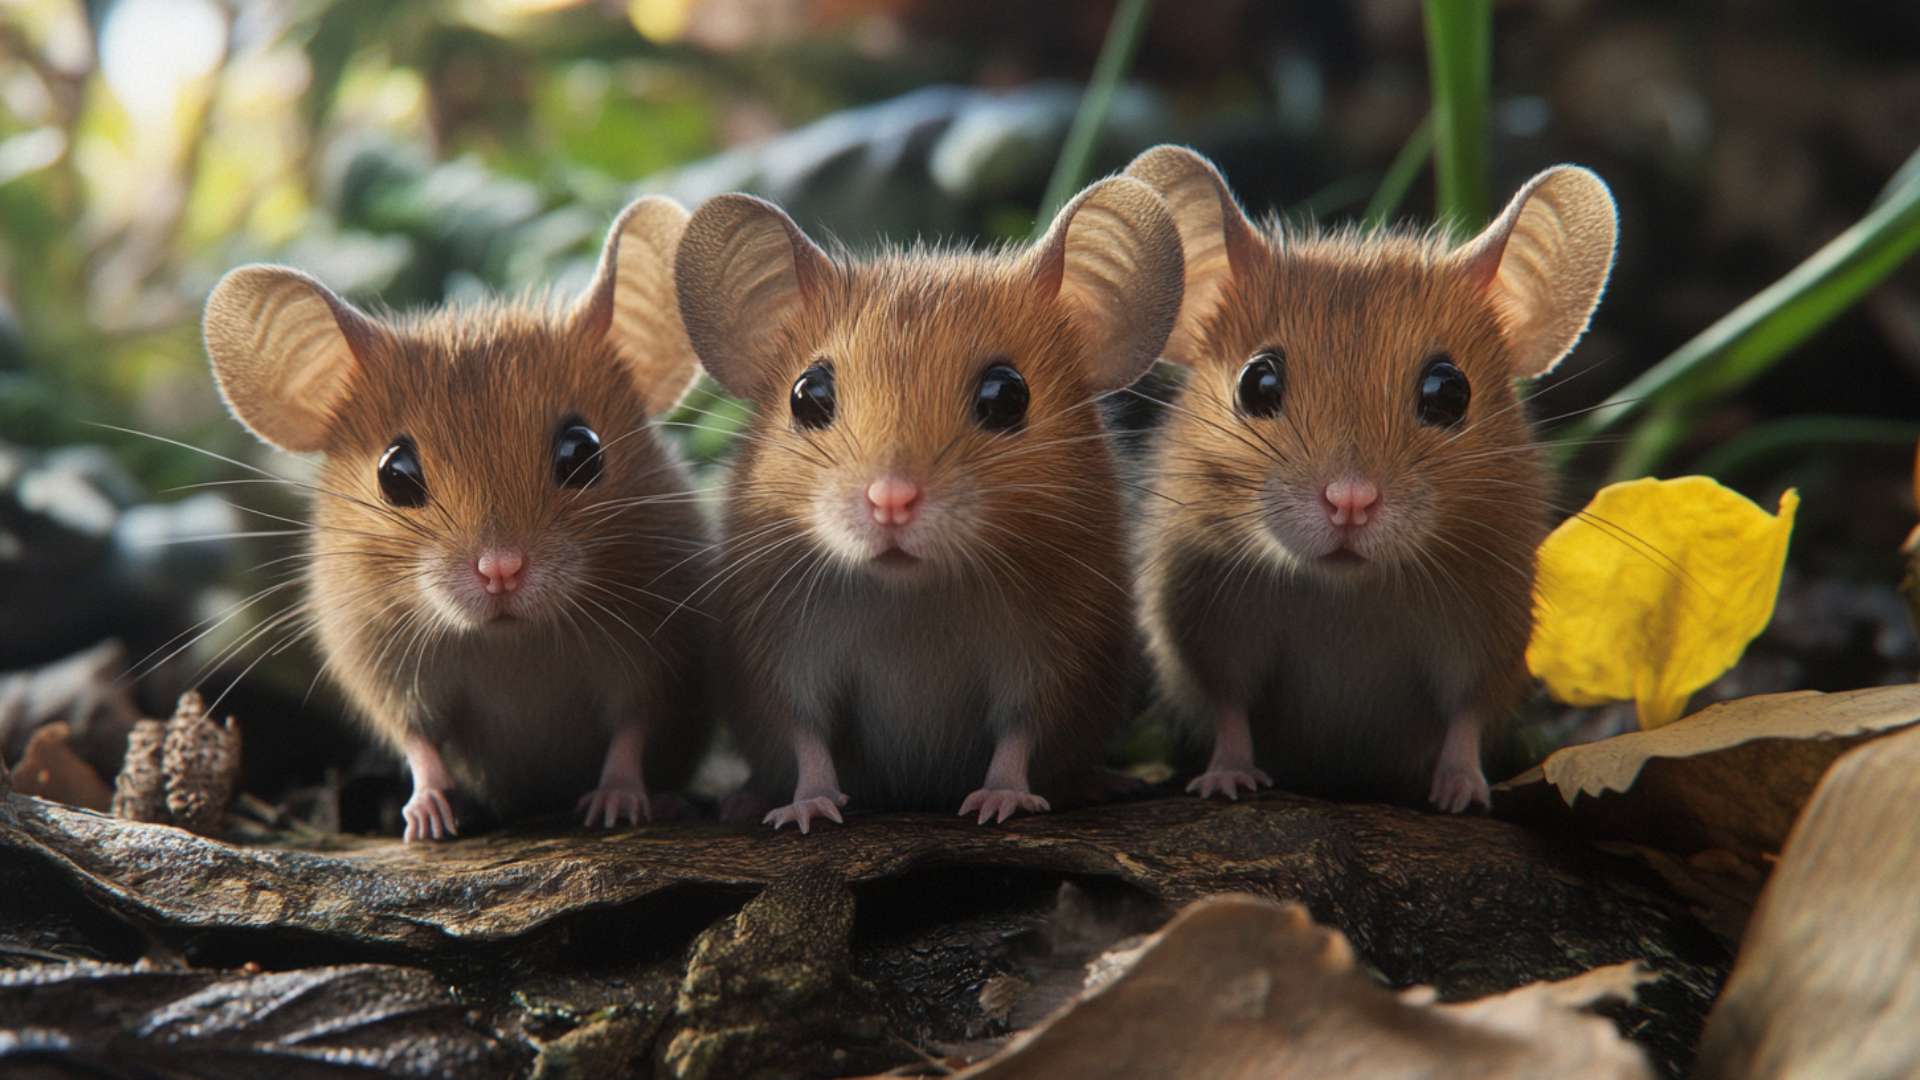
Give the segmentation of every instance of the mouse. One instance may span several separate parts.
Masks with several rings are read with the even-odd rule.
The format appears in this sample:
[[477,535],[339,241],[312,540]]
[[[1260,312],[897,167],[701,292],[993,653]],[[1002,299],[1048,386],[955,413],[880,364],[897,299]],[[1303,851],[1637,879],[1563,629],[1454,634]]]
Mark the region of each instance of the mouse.
[[413,788],[402,814],[406,842],[456,836],[462,816],[508,819],[570,809],[602,827],[651,819],[656,793],[686,782],[712,729],[703,701],[712,619],[666,620],[699,582],[711,531],[684,466],[655,423],[675,406],[699,370],[673,294],[673,255],[689,216],[675,201],[653,195],[630,204],[612,225],[590,285],[572,302],[535,298],[458,303],[412,313],[366,313],[298,269],[245,265],[223,276],[207,301],[202,330],[218,389],[233,416],[270,447],[318,457],[310,504],[301,604],[284,618],[310,627],[328,675],[373,736],[404,758]]
[[1616,239],[1615,203],[1602,179],[1580,166],[1554,166],[1531,178],[1482,232],[1455,245],[1443,230],[1324,228],[1251,222],[1212,163],[1186,147],[1160,146],[1141,154],[1125,171],[1158,190],[1177,220],[1187,255],[1183,306],[1165,355],[1186,376],[1155,438],[1145,485],[1166,498],[1142,500],[1136,547],[1140,622],[1162,697],[1189,740],[1212,748],[1189,792],[1231,798],[1268,786],[1318,796],[1432,805],[1450,813],[1489,803],[1480,750],[1488,726],[1504,722],[1528,691],[1524,654],[1533,623],[1536,551],[1553,523],[1554,476],[1533,435],[1518,386],[1549,373],[1582,337],[1610,274]]
[[1099,403],[1152,365],[1177,315],[1183,276],[1179,233],[1159,196],[1138,180],[1116,177],[1091,185],[1057,212],[1043,237],[1028,247],[981,250],[922,244],[862,256],[818,246],[780,207],[747,194],[720,195],[695,210],[679,249],[676,273],[683,322],[706,371],[751,409],[726,496],[716,577],[728,726],[751,769],[745,803],[776,829],[842,821],[841,808],[956,811],[983,824],[1048,810],[1093,770],[1122,712],[1132,624],[1126,532],[1115,460]]

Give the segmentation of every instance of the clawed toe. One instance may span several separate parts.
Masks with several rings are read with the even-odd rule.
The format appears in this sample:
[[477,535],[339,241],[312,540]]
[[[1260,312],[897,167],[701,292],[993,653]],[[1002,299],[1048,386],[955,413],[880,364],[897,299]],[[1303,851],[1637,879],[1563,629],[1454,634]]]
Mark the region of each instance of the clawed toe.
[[597,818],[599,827],[612,828],[624,821],[635,825],[652,820],[652,807],[644,788],[633,786],[601,787],[582,796],[576,805],[576,812],[584,811],[584,825],[594,828]]
[[1024,811],[1030,813],[1048,812],[1051,808],[1047,800],[1030,792],[1008,789],[981,789],[967,796],[958,812],[959,817],[977,812],[976,824],[986,824],[990,819],[1001,824],[1018,812]]
[[445,792],[431,788],[416,790],[404,807],[402,813],[404,822],[403,843],[431,839],[438,840],[458,835],[457,822]]
[[1264,787],[1271,787],[1273,782],[1268,774],[1258,769],[1220,769],[1208,771],[1187,784],[1186,792],[1208,798],[1220,795],[1236,802],[1241,789],[1250,793]]
[[848,797],[843,793],[835,792],[831,794],[798,799],[794,802],[768,812],[763,819],[763,823],[772,826],[776,831],[790,823],[795,824],[802,834],[809,833],[811,824],[816,818],[824,818],[839,824],[845,824],[839,808],[847,803]]
[[1483,774],[1476,768],[1445,768],[1436,772],[1430,793],[1430,801],[1438,808],[1448,813],[1462,813],[1476,804],[1490,808],[1490,792]]

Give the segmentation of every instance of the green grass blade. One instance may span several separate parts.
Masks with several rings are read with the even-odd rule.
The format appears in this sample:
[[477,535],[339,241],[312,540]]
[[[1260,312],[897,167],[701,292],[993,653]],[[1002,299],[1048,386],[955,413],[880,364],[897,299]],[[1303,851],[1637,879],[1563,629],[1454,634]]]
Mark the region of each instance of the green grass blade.
[[1725,480],[1771,458],[1821,447],[1881,446],[1911,448],[1920,438],[1920,422],[1898,419],[1834,415],[1806,415],[1788,417],[1757,425],[1699,458],[1696,471]]
[[1432,114],[1439,215],[1456,234],[1471,233],[1490,219],[1489,112],[1491,69],[1491,0],[1425,0],[1424,8],[1432,97]]
[[[1743,387],[1857,301],[1920,248],[1920,172],[1903,168],[1904,181],[1892,189],[1866,216],[1774,283],[1724,316],[1617,393],[1623,404],[1588,414],[1570,433],[1574,445],[1645,411],[1676,414]],[[1642,445],[1631,464],[1635,469],[1655,465],[1667,447]],[[1626,472],[1628,462],[1616,466],[1616,475]]]
[[1414,130],[1389,165],[1363,215],[1363,222],[1371,228],[1387,224],[1398,211],[1421,170],[1432,155],[1434,146],[1434,127],[1432,113],[1428,114]]
[[1046,188],[1035,225],[1034,238],[1043,235],[1056,212],[1084,186],[1098,138],[1118,86],[1132,64],[1150,9],[1150,0],[1121,0],[1113,17],[1092,74]]

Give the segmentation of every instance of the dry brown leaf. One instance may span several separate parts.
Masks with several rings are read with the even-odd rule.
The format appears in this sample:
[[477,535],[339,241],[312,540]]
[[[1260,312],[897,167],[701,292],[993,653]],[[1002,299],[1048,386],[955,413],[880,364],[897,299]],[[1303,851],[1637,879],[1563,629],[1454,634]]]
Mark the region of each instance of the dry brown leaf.
[[161,763],[167,724],[161,720],[143,719],[136,723],[129,734],[126,755],[116,779],[112,805],[112,814],[119,819],[153,823],[167,823],[170,819],[166,806],[165,777]]
[[1227,894],[1190,904],[1147,944],[1126,971],[1032,1029],[996,1057],[958,1075],[995,1078],[1106,1075],[1225,1078],[1347,1075],[1445,1077],[1650,1077],[1642,1052],[1620,1036],[1610,1021],[1570,1008],[1615,993],[1630,995],[1639,974],[1609,968],[1566,984],[1539,984],[1464,1005],[1436,1006],[1378,985],[1355,967],[1353,949],[1339,932],[1315,924],[1302,905]]
[[1840,754],[1860,742],[1920,722],[1920,683],[1836,693],[1805,691],[1757,696],[1716,704],[1663,728],[1626,734],[1557,751],[1533,769],[1496,787],[1496,812],[1506,817],[1566,819],[1593,833],[1684,853],[1723,847],[1747,857],[1777,850],[1822,774]]
[[69,741],[70,730],[66,722],[56,722],[39,728],[28,741],[24,752],[15,766],[14,788],[20,793],[96,811],[105,811],[111,802],[111,793],[96,771],[76,754]]
[[1698,1075],[1711,1078],[1805,1076],[1891,1077],[1920,1075],[1920,903],[1914,893],[1920,878],[1920,832],[1915,831],[1915,808],[1920,805],[1920,728],[1856,747],[1833,766],[1793,831],[1758,906],[1734,970],[1708,1021],[1699,1056]]

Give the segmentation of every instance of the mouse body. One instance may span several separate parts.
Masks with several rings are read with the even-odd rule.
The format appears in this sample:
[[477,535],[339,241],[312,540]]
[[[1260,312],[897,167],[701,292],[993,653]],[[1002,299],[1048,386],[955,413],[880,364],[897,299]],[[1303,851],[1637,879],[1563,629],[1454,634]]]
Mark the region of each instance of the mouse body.
[[1188,790],[1227,797],[1268,785],[1330,797],[1431,803],[1454,813],[1489,800],[1479,755],[1483,730],[1507,717],[1527,690],[1524,653],[1533,622],[1535,552],[1552,525],[1553,475],[1535,442],[1515,382],[1546,374],[1582,335],[1612,267],[1616,214],[1606,186],[1588,170],[1563,165],[1535,176],[1481,235],[1455,247],[1439,232],[1295,229],[1249,222],[1212,164],[1187,149],[1161,146],[1140,156],[1127,172],[1159,190],[1180,225],[1186,252],[1185,304],[1165,356],[1188,371],[1155,442],[1147,485],[1167,497],[1142,501],[1137,552],[1141,624],[1162,691],[1192,735],[1213,745],[1208,765]]
[[710,529],[695,502],[686,471],[652,423],[678,401],[698,370],[672,295],[672,256],[688,215],[668,199],[640,199],[614,223],[594,281],[574,304],[490,302],[380,318],[357,310],[308,276],[282,267],[250,266],[231,271],[209,297],[204,330],[218,384],[233,414],[271,446],[322,456],[311,494],[309,547],[298,563],[306,591],[297,619],[311,626],[330,675],[374,735],[406,759],[414,790],[403,812],[407,841],[455,835],[460,795],[505,818],[573,807],[603,825],[649,818],[653,793],[684,784],[708,740],[705,682],[711,620],[666,620],[703,576]]
[[1151,365],[1173,322],[1181,280],[1179,235],[1161,202],[1143,183],[1116,178],[1091,187],[1059,213],[1046,237],[1026,251],[897,250],[868,258],[823,252],[777,207],[746,195],[722,196],[697,209],[677,257],[682,316],[706,370],[754,408],[729,486],[715,586],[725,627],[723,679],[730,725],[753,770],[748,804],[791,798],[764,816],[775,827],[841,819],[840,808],[954,810],[984,821],[1048,809],[1073,778],[1093,770],[1124,707],[1132,625],[1120,485],[1098,401]]

